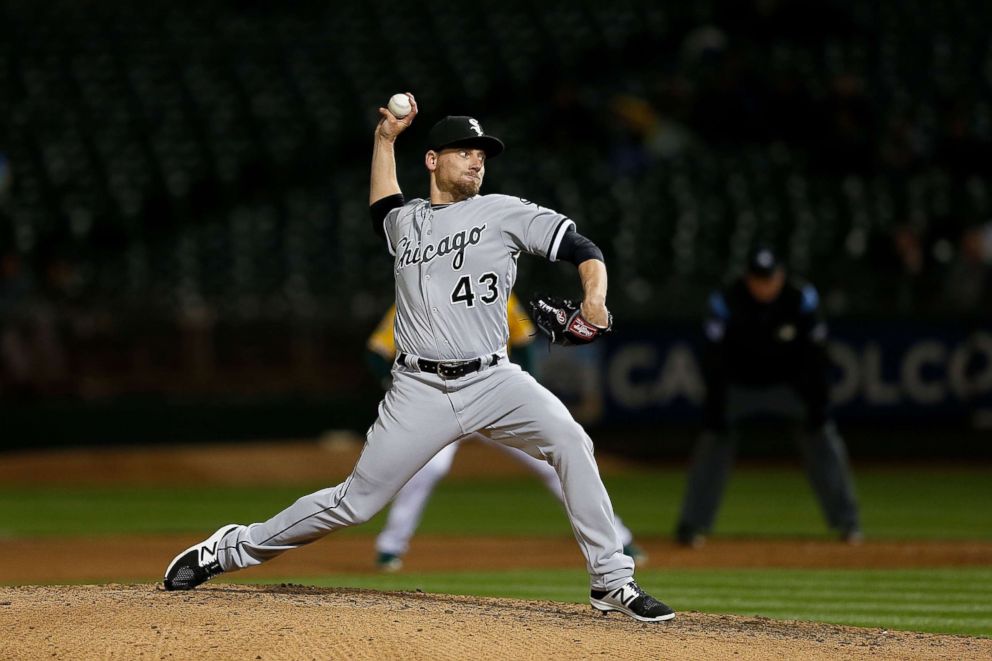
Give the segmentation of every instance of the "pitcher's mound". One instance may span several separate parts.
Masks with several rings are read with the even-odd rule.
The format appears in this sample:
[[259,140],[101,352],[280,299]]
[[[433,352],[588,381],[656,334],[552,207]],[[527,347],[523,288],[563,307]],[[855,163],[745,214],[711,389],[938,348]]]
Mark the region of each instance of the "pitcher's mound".
[[0,587],[0,658],[9,659],[337,659],[570,659],[596,657],[610,659],[712,658],[905,659],[992,658],[992,640],[771,620],[764,618],[682,613],[668,623],[644,624],[615,613],[604,616],[581,604],[294,586],[246,586],[215,583],[190,592],[168,592],[151,585]]

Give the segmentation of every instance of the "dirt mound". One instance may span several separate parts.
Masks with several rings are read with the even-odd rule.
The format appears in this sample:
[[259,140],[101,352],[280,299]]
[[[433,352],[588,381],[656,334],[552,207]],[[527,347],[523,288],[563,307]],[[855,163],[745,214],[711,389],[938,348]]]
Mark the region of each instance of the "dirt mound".
[[0,588],[0,658],[33,659],[185,659],[306,659],[329,658],[370,659],[458,659],[471,658],[568,659],[593,657],[632,659],[687,658],[921,659],[982,658],[992,657],[992,640],[778,621],[761,618],[682,613],[669,623],[643,624],[617,614],[603,616],[584,605],[543,602],[291,586],[241,586],[208,584],[193,592],[169,593],[149,585],[65,586]]

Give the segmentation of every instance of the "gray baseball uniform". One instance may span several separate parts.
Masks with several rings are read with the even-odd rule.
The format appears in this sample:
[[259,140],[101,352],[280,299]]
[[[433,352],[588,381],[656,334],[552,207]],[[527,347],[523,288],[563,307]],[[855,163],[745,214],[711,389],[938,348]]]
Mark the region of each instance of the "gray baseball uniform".
[[[219,540],[216,557],[224,571],[252,566],[346,526],[365,522],[383,508],[403,485],[442,448],[473,431],[551,463],[560,477],[566,511],[587,565],[593,590],[613,590],[632,578],[634,561],[623,553],[610,500],[599,475],[590,438],[555,396],[506,358],[508,295],[516,277],[518,255],[523,251],[555,261],[561,238],[574,223],[563,215],[521,199],[500,195],[479,195],[450,205],[433,207],[427,200],[414,200],[386,214],[384,228],[389,252],[394,256],[397,312],[394,333],[399,354],[393,368],[393,384],[379,407],[379,416],[367,433],[367,442],[352,474],[340,485],[307,495],[266,522],[234,527]],[[423,361],[467,361],[479,358],[478,369],[453,378],[423,369]]]

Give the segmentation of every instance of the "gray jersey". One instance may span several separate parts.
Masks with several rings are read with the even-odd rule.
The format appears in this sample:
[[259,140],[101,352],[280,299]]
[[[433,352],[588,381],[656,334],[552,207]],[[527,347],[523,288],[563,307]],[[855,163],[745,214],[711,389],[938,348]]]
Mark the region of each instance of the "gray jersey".
[[396,307],[395,337],[397,351],[434,360],[465,360],[500,352],[508,341],[507,300],[517,274],[517,256],[523,251],[555,261],[562,236],[575,223],[563,215],[520,198],[495,194],[481,195],[449,205],[433,207],[428,200],[416,199],[389,213],[383,221],[389,251],[395,257]]

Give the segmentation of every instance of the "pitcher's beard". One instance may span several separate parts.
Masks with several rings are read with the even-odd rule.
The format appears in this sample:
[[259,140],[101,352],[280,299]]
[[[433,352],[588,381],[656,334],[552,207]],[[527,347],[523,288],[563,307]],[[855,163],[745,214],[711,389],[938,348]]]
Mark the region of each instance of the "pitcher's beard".
[[477,181],[463,181],[459,180],[450,184],[449,191],[456,201],[461,201],[478,195],[481,188],[481,183]]

